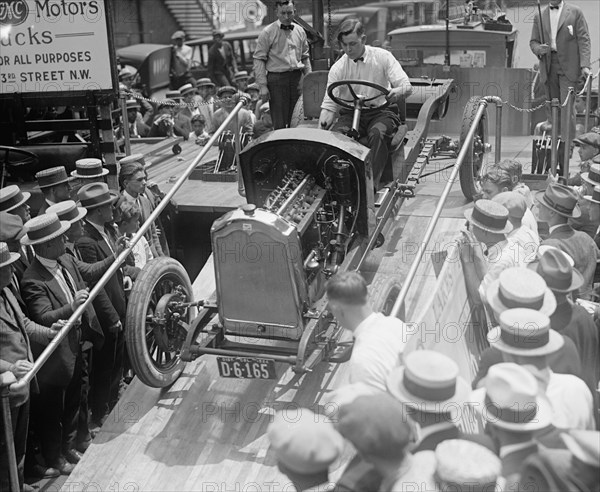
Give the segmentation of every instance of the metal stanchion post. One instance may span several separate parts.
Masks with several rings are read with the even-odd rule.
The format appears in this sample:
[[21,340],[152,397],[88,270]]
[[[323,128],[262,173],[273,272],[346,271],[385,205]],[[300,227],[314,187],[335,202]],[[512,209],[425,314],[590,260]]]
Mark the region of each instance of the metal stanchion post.
[[125,94],[121,93],[119,99],[121,110],[122,123],[126,155],[131,155],[131,148],[129,128]]
[[552,115],[552,125],[551,148],[551,172],[554,177],[556,175],[558,150],[557,146],[558,140],[559,113],[560,107],[560,103],[558,99],[554,98],[551,103]]
[[570,144],[571,140],[571,120],[574,116],[574,109],[575,91],[573,87],[568,87],[567,103],[566,108],[560,108],[565,110],[568,117],[565,119],[567,124],[563,132],[564,150],[563,165],[562,174],[564,178],[569,178],[569,166],[571,146]]
[[8,374],[13,377],[7,377],[5,372],[0,379],[0,386],[1,384],[0,394],[2,410],[2,415],[6,445],[10,482],[10,488],[11,492],[19,492],[20,488],[14,443],[14,439],[9,399],[10,389],[10,385],[16,381],[12,373]]
[[584,129],[584,133],[589,131],[590,127],[590,120],[591,104],[592,86],[592,82],[593,78],[590,74],[586,81],[586,105],[585,110]]
[[235,163],[238,175],[238,194],[241,196],[245,196],[245,192],[244,185],[241,172],[240,157],[239,155],[241,150],[241,143],[239,123],[239,116],[237,112],[234,119],[235,129]]
[[497,164],[501,159],[501,152],[502,130],[501,132],[502,126],[502,110],[503,104],[501,100],[496,100],[496,127],[495,132],[496,130],[495,143],[495,163]]

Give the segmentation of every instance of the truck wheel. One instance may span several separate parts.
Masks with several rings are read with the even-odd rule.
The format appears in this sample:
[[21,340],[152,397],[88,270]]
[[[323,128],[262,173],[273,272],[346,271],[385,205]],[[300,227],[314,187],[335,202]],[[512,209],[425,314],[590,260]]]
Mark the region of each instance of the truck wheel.
[[187,331],[192,315],[192,309],[180,306],[180,303],[193,301],[192,286],[186,271],[180,263],[170,257],[159,257],[147,263],[135,281],[128,303],[126,327],[126,343],[129,356],[134,372],[145,385],[158,388],[169,386],[177,379],[183,370],[185,364],[180,358],[181,350],[187,335]]
[[294,128],[299,126],[304,120],[303,100],[303,96],[301,94],[294,108],[292,115],[290,124],[290,128]]
[[[469,200],[474,200],[481,192],[480,178],[484,173],[484,156],[486,144],[488,143],[488,132],[487,109],[477,126],[476,132],[463,162],[459,171],[460,183],[462,194]],[[468,101],[464,109],[459,142],[459,149],[461,149],[465,141],[470,128],[475,118],[479,106],[480,96],[473,96]]]
[[[389,316],[391,312],[402,286],[400,282],[394,277],[381,275],[375,278],[369,287],[369,300],[374,311],[383,313],[384,315]],[[403,303],[397,317],[403,321],[405,318],[405,307]]]

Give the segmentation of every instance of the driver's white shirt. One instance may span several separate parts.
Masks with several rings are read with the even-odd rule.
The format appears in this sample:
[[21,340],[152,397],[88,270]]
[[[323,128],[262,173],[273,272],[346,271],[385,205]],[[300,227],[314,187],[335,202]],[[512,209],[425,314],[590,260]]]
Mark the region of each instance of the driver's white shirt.
[[[342,80],[362,80],[372,82],[388,89],[392,87],[399,87],[403,85],[410,87],[410,81],[400,64],[389,51],[377,47],[365,46],[364,61],[356,62],[345,54],[332,66],[329,72],[327,85],[328,87],[334,82]],[[362,95],[368,98],[380,94],[379,90],[365,86],[357,85],[352,87],[356,94]],[[342,99],[352,101],[352,97],[349,90],[345,85],[335,90],[334,95]],[[332,101],[326,92],[321,108],[336,112],[340,107]],[[377,106],[385,102],[385,97],[382,95],[376,99],[366,104],[369,106]]]

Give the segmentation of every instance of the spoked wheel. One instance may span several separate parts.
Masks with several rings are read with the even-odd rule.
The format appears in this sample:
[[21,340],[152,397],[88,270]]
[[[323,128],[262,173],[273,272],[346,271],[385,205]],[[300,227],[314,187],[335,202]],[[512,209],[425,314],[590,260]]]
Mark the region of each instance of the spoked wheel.
[[[380,312],[387,316],[389,316],[402,287],[401,283],[396,278],[389,276],[377,276],[373,281],[369,287],[369,299],[372,307],[375,312]],[[405,318],[405,307],[403,303],[397,317],[403,321]]]
[[151,261],[145,266],[134,284],[129,301],[127,313],[126,344],[133,369],[143,383],[152,387],[166,387],[173,383],[182,372],[185,364],[179,357],[187,335],[188,328],[192,315],[192,309],[185,304],[193,301],[192,285],[184,268],[180,263],[170,257],[160,257]]
[[0,163],[2,167],[0,172],[2,173],[0,187],[4,187],[4,179],[6,171],[10,172],[11,168],[18,171],[25,168],[34,169],[36,168],[39,161],[38,156],[34,153],[23,149],[7,146],[0,146]]
[[[487,109],[477,126],[475,135],[459,171],[460,183],[462,194],[469,200],[473,200],[481,195],[481,185],[480,180],[485,172],[484,167],[484,156],[488,140],[488,132]],[[464,109],[459,144],[461,150],[470,128],[475,119],[481,97],[475,96],[469,99]]]

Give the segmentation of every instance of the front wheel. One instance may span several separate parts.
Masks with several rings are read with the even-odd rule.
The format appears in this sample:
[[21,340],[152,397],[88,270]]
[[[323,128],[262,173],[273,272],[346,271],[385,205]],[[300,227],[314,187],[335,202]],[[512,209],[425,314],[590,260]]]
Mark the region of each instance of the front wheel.
[[[474,137],[469,146],[467,153],[459,171],[461,191],[466,198],[471,201],[481,195],[481,178],[484,173],[484,156],[488,142],[488,132],[487,109],[478,123]],[[470,128],[474,122],[481,98],[480,96],[473,96],[468,101],[464,109],[459,142],[459,149],[462,149]]]
[[186,271],[180,263],[170,257],[159,257],[149,262],[138,276],[134,284],[129,301],[127,312],[126,343],[129,356],[134,372],[145,385],[158,388],[169,386],[177,379],[183,370],[185,363],[181,360],[180,355],[192,315],[192,309],[185,304],[193,301],[192,286]]

